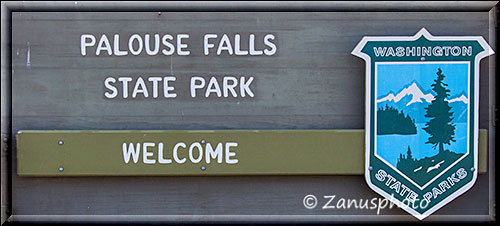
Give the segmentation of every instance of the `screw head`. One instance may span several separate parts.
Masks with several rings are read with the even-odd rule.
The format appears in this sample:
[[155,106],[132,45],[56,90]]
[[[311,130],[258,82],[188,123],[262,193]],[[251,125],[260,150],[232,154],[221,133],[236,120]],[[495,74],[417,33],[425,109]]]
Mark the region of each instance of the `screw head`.
[[63,140],[59,140],[58,143],[59,145],[63,145],[64,141],[63,143]]
[[374,167],[370,166],[369,165],[368,170],[372,171],[374,169],[372,168]]
[[58,171],[59,169],[59,172],[63,172],[64,168],[63,167],[59,167]]
[[7,142],[8,140],[8,138],[6,137],[2,139],[4,140],[2,141]]
[[202,171],[205,171],[206,169],[205,165],[204,167],[203,165],[201,168]]
[[472,166],[471,171],[474,172],[475,170],[474,166],[473,168]]
[[205,138],[204,140],[203,138],[201,141],[201,144],[205,144],[206,142]]
[[421,61],[425,61],[425,57],[421,57],[420,61],[421,59]]

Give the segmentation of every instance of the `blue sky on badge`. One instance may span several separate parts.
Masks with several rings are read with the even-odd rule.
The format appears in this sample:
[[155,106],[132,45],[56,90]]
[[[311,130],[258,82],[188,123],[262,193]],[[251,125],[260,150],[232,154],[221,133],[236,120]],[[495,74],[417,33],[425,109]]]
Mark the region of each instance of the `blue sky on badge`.
[[468,79],[469,65],[466,63],[460,63],[450,62],[444,63],[427,62],[423,63],[377,64],[377,99],[378,99],[391,92],[395,94],[416,81],[425,93],[431,92],[431,85],[436,77],[437,68],[441,68],[445,76],[444,83],[448,84],[448,89],[450,89],[450,97],[455,97],[465,93],[468,98]]

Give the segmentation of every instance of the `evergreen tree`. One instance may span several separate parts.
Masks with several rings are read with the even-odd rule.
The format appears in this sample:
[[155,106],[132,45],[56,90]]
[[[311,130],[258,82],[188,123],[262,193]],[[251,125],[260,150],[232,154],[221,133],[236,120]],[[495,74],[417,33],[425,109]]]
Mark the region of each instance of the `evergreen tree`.
[[450,145],[451,142],[455,142],[454,138],[455,132],[455,126],[452,122],[451,124],[453,112],[451,112],[451,108],[445,98],[449,97],[450,90],[445,87],[449,86],[443,82],[445,76],[439,67],[437,73],[437,78],[431,86],[433,91],[436,93],[435,99],[426,107],[426,117],[431,119],[425,124],[426,128],[422,128],[430,135],[426,144],[433,144],[434,149],[439,145],[439,153],[442,153],[444,150],[444,144]]
[[418,162],[419,161],[415,159],[412,154],[410,146],[408,146],[408,148],[406,156],[402,154],[401,153],[396,166],[401,172],[402,172],[407,175],[411,175],[414,174],[415,171],[414,170],[419,167]]
[[414,159],[412,155],[412,153],[410,147],[411,146],[408,146],[407,155],[407,157],[406,158],[413,161]]

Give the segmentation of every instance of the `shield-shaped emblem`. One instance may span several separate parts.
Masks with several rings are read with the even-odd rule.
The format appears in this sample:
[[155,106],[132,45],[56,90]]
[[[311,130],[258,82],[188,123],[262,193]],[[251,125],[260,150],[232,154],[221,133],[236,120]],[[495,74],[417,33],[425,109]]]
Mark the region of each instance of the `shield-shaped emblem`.
[[433,36],[423,27],[415,36],[364,37],[351,53],[366,60],[366,144],[366,164],[365,177],[368,184],[372,189],[419,219],[423,219],[471,188],[477,178],[479,85],[479,64],[481,59],[494,53],[482,36]]

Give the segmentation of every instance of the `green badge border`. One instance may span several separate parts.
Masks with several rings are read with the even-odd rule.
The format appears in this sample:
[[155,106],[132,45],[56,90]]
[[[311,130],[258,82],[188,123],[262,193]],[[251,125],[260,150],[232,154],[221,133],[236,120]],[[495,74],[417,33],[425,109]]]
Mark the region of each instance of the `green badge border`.
[[[423,27],[419,32],[412,36],[365,36],[352,51],[352,54],[365,60],[366,64],[365,132],[365,178],[367,183],[372,190],[395,203],[403,209],[420,220],[424,219],[460,195],[464,193],[472,187],[477,179],[478,159],[478,151],[479,89],[479,74],[480,60],[495,53],[481,36],[442,36],[434,37]],[[370,47],[377,42],[381,46],[417,46],[426,46],[421,43],[438,43],[442,46],[459,43],[473,46],[473,52],[472,56],[463,56],[453,57],[453,61],[470,61],[469,110],[469,154],[461,160],[459,164],[455,164],[422,191],[415,190],[415,185],[409,186],[421,196],[436,184],[441,181],[440,178],[446,178],[452,172],[456,172],[463,165],[473,166],[473,168],[465,169],[468,175],[458,183],[464,181],[468,182],[460,187],[454,186],[450,189],[452,194],[442,197],[436,204],[427,206],[425,209],[414,209],[404,204],[393,196],[383,187],[383,183],[372,179],[378,170],[374,165],[385,167],[384,170],[390,174],[400,176],[398,173],[374,156],[374,145],[372,141],[374,138],[374,112],[375,100],[372,98],[374,93],[375,68],[374,67],[376,62],[399,62],[422,61],[421,56],[399,57],[385,57],[372,61],[370,55],[365,53],[365,49]],[[452,61],[446,57],[426,56],[425,62],[433,61]],[[470,150],[474,151],[472,156]],[[471,106],[474,110],[470,110]]]

